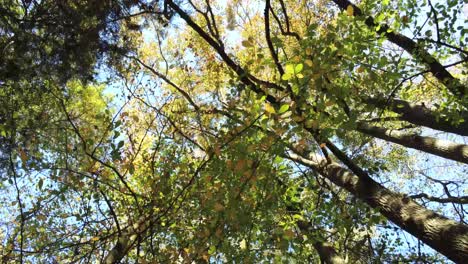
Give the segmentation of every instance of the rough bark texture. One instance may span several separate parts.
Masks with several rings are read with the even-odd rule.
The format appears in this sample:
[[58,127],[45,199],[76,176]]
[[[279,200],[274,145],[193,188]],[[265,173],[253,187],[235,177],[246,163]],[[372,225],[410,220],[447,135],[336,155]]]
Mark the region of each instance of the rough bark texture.
[[461,114],[461,117],[465,120],[463,123],[455,125],[451,122],[441,118],[437,118],[436,114],[429,109],[422,105],[413,104],[403,100],[397,99],[393,99],[389,101],[385,99],[371,98],[366,100],[366,102],[379,108],[383,108],[388,107],[392,111],[396,113],[401,114],[400,119],[411,123],[420,126],[428,127],[436,130],[443,131],[460,135],[464,136],[468,136],[468,114]]
[[363,123],[359,123],[357,129],[359,131],[365,134],[401,145],[410,148],[419,150],[445,158],[461,162],[468,164],[468,145],[458,144],[452,142],[431,137],[423,136],[401,132],[396,130],[391,130],[380,127],[371,126]]
[[332,245],[328,243],[324,242],[317,242],[313,244],[313,245],[319,254],[320,258],[323,263],[330,264],[342,264],[346,263],[345,260],[340,257]]
[[112,264],[121,263],[121,261],[128,253],[133,247],[137,241],[138,237],[142,235],[151,224],[151,221],[145,218],[141,218],[139,221],[132,226],[128,227],[128,229],[120,234],[116,243],[114,246],[105,258],[104,263],[108,264]]
[[[442,65],[427,51],[410,38],[404,35],[391,31],[387,25],[383,24],[377,32],[379,34],[383,35],[391,42],[402,48],[415,58],[426,64],[433,75],[442,83],[455,95],[460,98],[464,98],[467,93],[468,88],[461,84],[461,82],[450,74],[443,65]],[[339,6],[342,10],[346,10],[348,6],[353,6],[354,16],[362,16],[364,15],[360,9],[349,1],[347,0],[333,0],[333,2]],[[371,16],[368,16],[365,21],[366,25],[374,30],[378,25]]]
[[[319,255],[320,258],[323,263],[330,264],[343,264],[347,262],[339,255],[339,254],[335,249],[332,244],[326,242],[322,242],[318,241],[314,243],[313,244],[313,245]],[[310,232],[312,228],[313,229],[310,223],[303,221],[298,221],[297,224],[301,232]]]
[[468,258],[468,226],[446,218],[420,205],[408,197],[391,191],[382,186],[367,175],[362,175],[358,176],[334,162],[328,163],[325,159],[315,162],[304,158],[295,154],[291,154],[290,158],[316,170],[335,184],[343,188],[364,201],[372,207],[377,209],[388,219],[406,231],[419,239],[448,258],[458,263],[464,263]]
[[133,243],[132,239],[131,239],[130,235],[126,234],[119,238],[116,244],[108,254],[105,259],[103,263],[110,264],[120,263],[120,262],[130,250]]

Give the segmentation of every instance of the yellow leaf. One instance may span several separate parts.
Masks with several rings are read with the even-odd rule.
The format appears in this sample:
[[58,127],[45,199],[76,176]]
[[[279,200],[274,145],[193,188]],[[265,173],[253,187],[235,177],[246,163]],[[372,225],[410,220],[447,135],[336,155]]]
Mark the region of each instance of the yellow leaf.
[[276,113],[275,109],[274,108],[271,104],[267,103],[265,103],[265,111],[270,114],[272,114]]
[[239,243],[240,249],[245,250],[247,248],[247,244],[245,239],[244,239]]
[[312,60],[308,59],[307,59],[303,62],[310,67],[314,66],[313,65],[313,64]]
[[91,241],[98,241],[99,239],[99,237],[95,237],[91,238]]
[[312,53],[312,49],[310,48],[306,48],[305,53],[306,51],[306,55],[311,55]]
[[348,16],[353,16],[354,12],[354,9],[352,5],[348,5],[346,11]]

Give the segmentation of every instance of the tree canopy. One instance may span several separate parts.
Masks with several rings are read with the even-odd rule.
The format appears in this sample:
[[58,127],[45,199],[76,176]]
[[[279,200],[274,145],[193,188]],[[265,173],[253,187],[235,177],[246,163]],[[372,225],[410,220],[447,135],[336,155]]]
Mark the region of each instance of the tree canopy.
[[0,88],[0,201],[1,205],[0,248],[3,263],[402,263],[462,263],[468,259],[468,176],[468,51],[467,6],[464,0],[389,1],[308,0],[223,0],[22,1],[1,0],[0,5]]

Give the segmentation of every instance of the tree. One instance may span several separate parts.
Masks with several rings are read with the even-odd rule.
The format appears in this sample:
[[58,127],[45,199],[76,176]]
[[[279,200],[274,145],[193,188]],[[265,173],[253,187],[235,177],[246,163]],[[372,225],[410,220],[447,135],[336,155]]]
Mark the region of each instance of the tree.
[[[466,94],[466,33],[459,18],[463,2],[432,3],[373,1],[258,1],[166,1],[162,2],[103,2],[97,9],[89,2],[66,3],[64,8],[48,2],[12,7],[2,23],[8,25],[3,43],[17,36],[35,40],[14,18],[23,13],[48,18],[72,27],[53,27],[41,20],[34,20],[44,49],[64,57],[57,60],[38,60],[35,67],[40,69],[31,81],[12,70],[2,71],[2,84],[7,88],[2,96],[15,95],[3,103],[10,109],[21,106],[17,111],[5,111],[1,116],[5,121],[1,139],[9,143],[2,165],[5,191],[14,191],[15,197],[1,197],[15,219],[3,225],[3,261],[95,261],[107,263],[134,262],[292,262],[355,263],[463,261],[468,258],[468,228],[465,217],[468,148],[462,139],[447,134],[466,136],[467,99]],[[119,91],[115,96],[106,95],[104,87],[88,76],[98,61],[97,47],[110,41],[116,47],[114,60],[107,60],[107,90]],[[55,40],[61,36],[72,36],[87,29],[86,25],[72,23],[77,17],[82,21],[94,21],[95,34],[84,50],[69,52]],[[6,63],[29,69],[24,58],[33,56],[21,49],[13,48]],[[16,91],[15,86],[35,87],[37,79],[47,90],[32,89],[27,95]],[[406,247],[401,241],[401,230],[410,233],[417,240]],[[124,30],[114,30],[107,24],[109,18]],[[67,17],[67,9],[79,10],[75,16]],[[438,165],[443,166],[449,173],[438,174]],[[63,60],[77,67],[61,68]],[[438,252],[421,248],[421,242]],[[115,35],[104,38],[107,28]]]

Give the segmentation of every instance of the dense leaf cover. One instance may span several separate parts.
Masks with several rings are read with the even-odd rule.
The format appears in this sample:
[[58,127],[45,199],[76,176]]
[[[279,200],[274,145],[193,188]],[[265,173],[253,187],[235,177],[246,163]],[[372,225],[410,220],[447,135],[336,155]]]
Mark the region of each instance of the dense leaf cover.
[[20,1],[4,0],[0,2],[0,150],[1,196],[0,252],[4,263],[436,263],[462,262],[468,258],[468,229],[466,217],[468,200],[468,145],[467,52],[466,3],[460,0],[438,1],[313,0],[151,1]]

